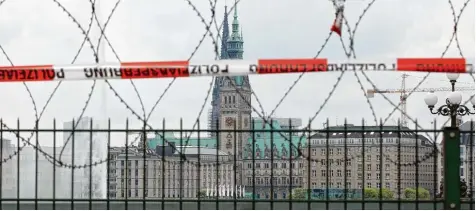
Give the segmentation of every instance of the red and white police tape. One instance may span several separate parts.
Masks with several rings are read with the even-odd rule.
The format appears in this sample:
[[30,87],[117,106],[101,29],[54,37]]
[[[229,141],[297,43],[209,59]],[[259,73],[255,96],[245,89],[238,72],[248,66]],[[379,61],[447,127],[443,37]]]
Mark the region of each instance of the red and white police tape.
[[0,82],[44,81],[77,80],[128,79],[161,78],[182,77],[211,76],[242,76],[256,74],[277,74],[311,72],[360,71],[408,71],[423,72],[458,73],[474,73],[474,65],[466,63],[466,59],[462,58],[398,58],[392,61],[384,62],[378,62],[355,60],[348,62],[341,62],[329,60],[325,58],[318,58],[316,59],[261,59],[252,61],[250,60],[221,60],[206,62],[177,61],[133,62],[128,62],[111,64],[67,65],[41,65],[19,66],[0,66]]

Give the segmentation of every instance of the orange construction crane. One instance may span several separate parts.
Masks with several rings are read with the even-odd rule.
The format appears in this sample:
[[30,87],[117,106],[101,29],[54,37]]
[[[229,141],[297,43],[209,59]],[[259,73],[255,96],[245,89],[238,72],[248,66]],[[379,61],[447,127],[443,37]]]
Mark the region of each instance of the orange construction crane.
[[[402,75],[402,79],[401,88],[399,89],[382,89],[384,90],[368,89],[367,92],[367,97],[369,98],[373,98],[375,93],[399,93],[400,95],[400,110],[402,111],[401,118],[401,125],[404,126],[408,126],[407,123],[407,119],[404,113],[408,113],[406,111],[406,103],[408,95],[407,93],[414,92],[450,92],[452,91],[451,87],[441,88],[443,87],[437,88],[419,88],[414,90],[412,89],[406,89],[405,79],[410,75],[404,74]],[[474,91],[476,87],[457,87],[456,86],[455,91]]]

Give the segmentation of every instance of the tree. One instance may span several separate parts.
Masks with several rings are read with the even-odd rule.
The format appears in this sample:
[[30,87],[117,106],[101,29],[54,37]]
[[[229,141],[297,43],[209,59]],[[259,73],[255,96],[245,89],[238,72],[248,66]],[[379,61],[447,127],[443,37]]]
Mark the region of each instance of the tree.
[[393,193],[390,189],[384,188],[382,188],[382,199],[387,199],[385,200],[393,199],[394,197],[394,191]]
[[430,195],[429,191],[423,188],[418,188],[418,195],[419,199],[429,200],[430,199]]
[[[417,190],[413,188],[406,188],[404,191],[405,198],[407,199],[416,200],[417,192]],[[418,188],[418,199],[421,200],[426,200],[430,199],[430,195],[429,191],[423,188]]]
[[307,193],[306,189],[302,188],[296,188],[294,189],[293,189],[291,194],[290,197],[292,199],[301,200],[305,200],[307,197]]
[[406,188],[404,191],[404,195],[406,199],[416,199],[416,190],[412,188]]
[[364,197],[367,199],[393,199],[394,197],[394,193],[390,190],[386,188],[382,188],[382,195],[380,198],[380,189],[378,188],[365,188],[364,191]]
[[364,198],[367,199],[377,199],[379,195],[379,193],[377,189],[375,188],[365,188],[364,191]]
[[207,198],[206,193],[206,191],[205,190],[202,190],[198,191],[197,195],[197,199],[198,197],[201,198]]

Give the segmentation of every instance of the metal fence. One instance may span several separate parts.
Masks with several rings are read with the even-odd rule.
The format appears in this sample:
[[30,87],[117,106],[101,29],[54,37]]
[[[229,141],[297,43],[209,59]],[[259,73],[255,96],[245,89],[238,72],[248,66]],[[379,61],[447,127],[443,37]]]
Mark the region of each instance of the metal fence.
[[0,127],[1,153],[1,193],[0,197],[2,209],[445,209],[474,209],[474,129],[473,122],[464,123],[460,128],[450,128],[425,130],[396,126],[371,126],[347,124],[319,129],[298,129],[277,120],[255,120],[238,126],[232,119],[216,126],[221,130],[183,129],[130,129],[127,122],[122,129],[111,128],[110,122],[104,127],[96,126],[91,119],[63,123],[63,129],[58,129],[56,122],[48,129],[22,129],[19,121],[16,128],[8,128],[2,123]]

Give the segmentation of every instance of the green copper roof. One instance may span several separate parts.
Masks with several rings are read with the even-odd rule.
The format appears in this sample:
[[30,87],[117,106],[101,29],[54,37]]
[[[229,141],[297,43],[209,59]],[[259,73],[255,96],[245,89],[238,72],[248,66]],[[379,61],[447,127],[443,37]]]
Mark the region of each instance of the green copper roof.
[[[254,133],[255,139],[255,147],[254,152],[253,149],[252,142],[252,138],[249,139],[246,147],[243,153],[243,157],[246,159],[252,159],[250,152],[253,152],[255,159],[262,159],[271,158],[271,154],[276,158],[287,158],[291,155],[296,156],[297,154],[297,148],[303,147],[306,143],[306,137],[299,136],[286,134],[282,132],[270,132],[271,128],[268,121],[267,125],[262,119],[258,119],[254,121],[253,129],[257,132]],[[273,130],[283,130],[280,125],[278,121],[274,120],[272,122]],[[293,147],[290,147],[289,141],[293,142]]]
[[241,86],[243,85],[244,77],[242,76],[234,76],[233,78],[235,82],[235,83],[237,86]]
[[[282,135],[278,132],[268,132],[272,129],[269,124],[263,124],[263,120],[259,119],[254,121],[254,125],[253,129],[255,130],[255,148],[253,152],[253,139],[250,137],[247,142],[242,155],[244,159],[252,159],[252,155],[254,155],[255,159],[271,159],[271,152],[275,158],[288,158],[291,154],[296,157],[297,153],[297,148],[302,147],[306,144],[306,137],[302,137],[293,135],[285,134]],[[217,139],[209,138],[199,138],[194,137],[189,139],[188,144],[190,146],[199,146],[209,148],[216,148]],[[176,146],[185,145],[187,138],[185,137],[181,139],[170,132],[166,132],[165,135],[165,139],[169,142],[175,143]],[[157,145],[163,145],[162,138],[157,136],[148,140],[148,145],[149,149],[155,149]],[[282,130],[281,126],[278,121],[272,121],[273,129],[278,130]],[[290,148],[289,141],[290,139],[295,146]],[[273,141],[274,145],[271,144]]]

